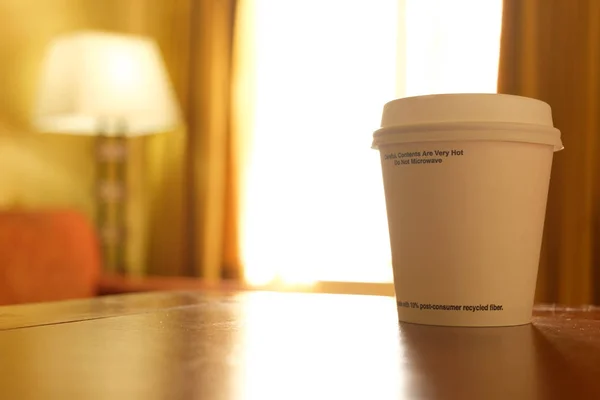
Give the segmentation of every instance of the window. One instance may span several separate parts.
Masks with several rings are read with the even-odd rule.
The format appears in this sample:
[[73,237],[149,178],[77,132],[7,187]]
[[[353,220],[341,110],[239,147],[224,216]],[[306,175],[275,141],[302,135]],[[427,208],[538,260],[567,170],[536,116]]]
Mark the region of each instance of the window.
[[253,107],[247,128],[250,140],[244,164],[242,222],[242,253],[247,278],[251,283],[262,284],[277,281],[293,283],[323,281],[392,282],[392,273],[383,190],[378,153],[370,148],[372,132],[377,129],[384,103],[398,97],[421,94],[452,92],[496,92],[501,14],[501,0],[386,0],[364,1],[322,0],[242,0],[241,64],[245,78],[244,103]]

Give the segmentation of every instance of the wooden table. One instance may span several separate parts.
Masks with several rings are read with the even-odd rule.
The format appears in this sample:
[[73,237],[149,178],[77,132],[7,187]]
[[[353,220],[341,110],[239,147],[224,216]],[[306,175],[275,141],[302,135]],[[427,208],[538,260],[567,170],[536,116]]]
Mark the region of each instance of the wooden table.
[[599,308],[573,309],[538,307],[533,325],[508,328],[445,328],[396,323],[394,298],[384,297],[255,292],[235,293],[189,293],[185,292],[112,296],[90,300],[18,306],[0,307],[0,398],[9,400],[48,399],[377,399],[600,399],[600,312]]

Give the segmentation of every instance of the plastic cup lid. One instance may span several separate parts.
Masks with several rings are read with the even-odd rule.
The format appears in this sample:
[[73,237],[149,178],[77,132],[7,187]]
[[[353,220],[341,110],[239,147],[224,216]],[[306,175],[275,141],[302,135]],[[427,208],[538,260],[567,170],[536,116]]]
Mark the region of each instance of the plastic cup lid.
[[553,145],[556,151],[563,148],[560,136],[560,131],[553,126],[551,107],[543,101],[525,97],[501,94],[441,94],[402,98],[388,102],[384,107],[380,129],[374,133],[373,147],[377,149],[380,144],[424,141],[459,140],[502,140],[537,143]]

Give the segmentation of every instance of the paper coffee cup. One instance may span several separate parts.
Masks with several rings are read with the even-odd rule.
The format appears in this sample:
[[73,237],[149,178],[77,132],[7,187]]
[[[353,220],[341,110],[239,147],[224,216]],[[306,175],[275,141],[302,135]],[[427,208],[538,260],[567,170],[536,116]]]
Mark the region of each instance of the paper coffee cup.
[[450,94],[414,97],[395,100],[384,105],[381,128],[373,134],[373,147],[380,150],[393,264],[395,288],[399,321],[438,325],[461,326],[506,326],[530,323],[534,297],[553,152],[563,149],[559,132],[553,125],[550,106],[541,101],[517,96],[493,94]]

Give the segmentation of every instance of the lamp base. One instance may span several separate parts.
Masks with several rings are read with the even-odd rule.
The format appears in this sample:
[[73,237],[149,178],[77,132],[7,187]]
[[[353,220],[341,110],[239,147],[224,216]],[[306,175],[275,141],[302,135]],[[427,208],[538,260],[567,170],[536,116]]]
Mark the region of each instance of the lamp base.
[[96,184],[97,214],[96,219],[98,227],[105,270],[120,273],[126,273],[127,237],[126,221],[127,207],[127,140],[124,134],[113,136],[107,136],[102,134],[97,136],[96,151]]

